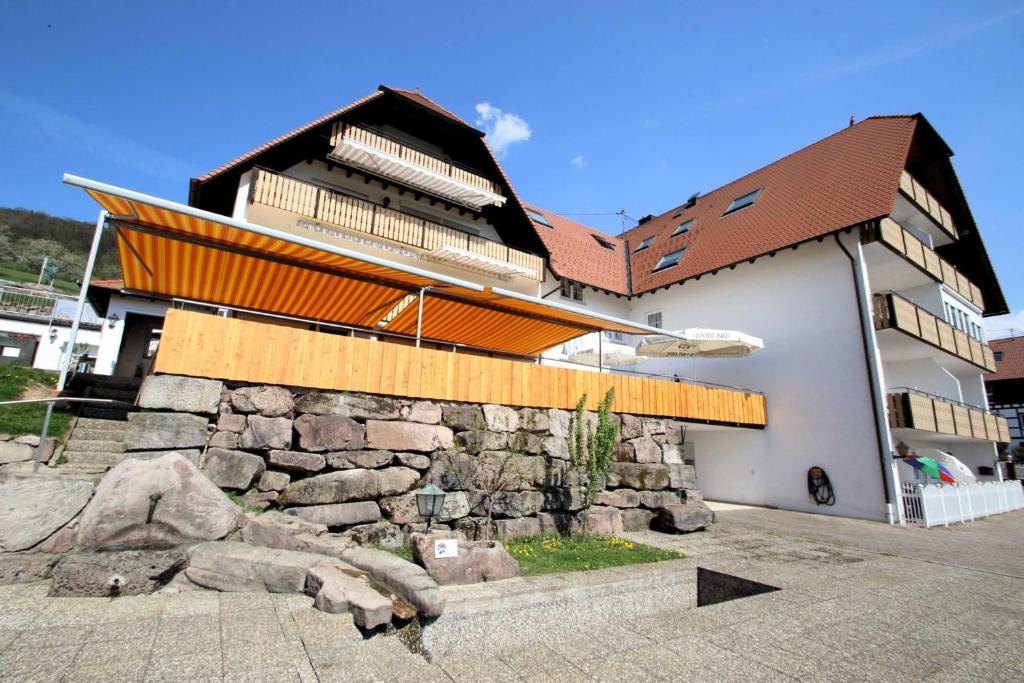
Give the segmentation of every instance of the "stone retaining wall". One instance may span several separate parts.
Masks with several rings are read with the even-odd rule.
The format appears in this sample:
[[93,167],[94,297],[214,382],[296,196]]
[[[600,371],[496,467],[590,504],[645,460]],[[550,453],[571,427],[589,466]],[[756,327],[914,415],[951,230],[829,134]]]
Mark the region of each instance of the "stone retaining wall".
[[[130,415],[125,444],[128,457],[153,457],[173,449],[194,460],[218,486],[238,493],[247,505],[262,508],[276,506],[297,517],[342,531],[360,543],[399,545],[407,533],[425,528],[425,521],[418,514],[413,490],[431,482],[450,492],[437,522],[476,537],[490,505],[499,537],[513,537],[587,529],[598,534],[649,528],[659,507],[700,499],[692,467],[682,463],[682,422],[616,413],[621,433],[611,473],[595,505],[582,515],[584,494],[579,474],[570,467],[568,446],[571,412],[554,409],[514,409],[507,406],[433,402],[374,395],[314,391],[276,386],[233,386],[214,380],[162,375],[146,379],[138,401],[146,411]],[[507,485],[497,494],[488,493],[498,475]]]

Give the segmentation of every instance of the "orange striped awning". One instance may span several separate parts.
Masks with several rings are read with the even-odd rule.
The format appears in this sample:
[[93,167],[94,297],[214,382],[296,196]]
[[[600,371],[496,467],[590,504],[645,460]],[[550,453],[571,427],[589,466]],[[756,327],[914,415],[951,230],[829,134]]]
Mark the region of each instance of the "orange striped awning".
[[[369,328],[378,325],[393,308],[412,294],[425,290],[421,333],[423,338],[531,356],[589,332],[607,329],[632,334],[649,334],[653,328],[591,313],[570,306],[480,285],[206,212],[194,208],[77,177],[65,176],[65,182],[83,188],[110,213],[109,223],[115,228],[119,255],[126,289],[314,320]],[[418,308],[414,301],[385,326],[388,332],[416,335]]]

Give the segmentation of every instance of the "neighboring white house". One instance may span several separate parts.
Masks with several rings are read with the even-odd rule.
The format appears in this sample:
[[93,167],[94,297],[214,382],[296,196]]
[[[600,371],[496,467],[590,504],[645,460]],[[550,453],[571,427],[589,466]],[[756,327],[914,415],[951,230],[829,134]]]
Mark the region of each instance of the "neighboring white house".
[[[0,363],[8,363],[55,371],[60,367],[60,361],[70,336],[71,320],[75,311],[76,299],[66,295],[9,284],[0,284]],[[102,320],[87,306],[76,342],[76,356],[88,366],[96,356],[101,342]]]

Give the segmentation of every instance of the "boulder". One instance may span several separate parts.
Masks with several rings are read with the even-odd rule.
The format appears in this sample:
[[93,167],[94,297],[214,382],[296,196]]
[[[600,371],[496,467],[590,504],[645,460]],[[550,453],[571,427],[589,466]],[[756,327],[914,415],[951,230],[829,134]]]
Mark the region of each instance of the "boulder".
[[503,405],[488,404],[482,406],[482,410],[486,427],[486,429],[495,432],[512,432],[517,431],[519,424],[519,417],[514,409]]
[[234,414],[230,413],[222,413],[218,419],[217,428],[219,431],[241,433],[245,430],[246,424],[246,419],[245,415]]
[[636,456],[634,448],[632,444],[628,442],[622,442],[615,446],[612,455],[612,460],[616,462],[635,462]]
[[497,537],[501,538],[510,539],[536,536],[541,533],[541,528],[539,520],[535,517],[524,517],[512,519],[499,519],[494,521],[495,529]]
[[617,508],[594,506],[581,514],[583,527],[587,533],[594,534],[611,535],[622,533],[624,529],[621,513]]
[[198,413],[215,414],[218,410],[223,382],[216,380],[170,375],[151,375],[143,381],[137,400],[141,408],[172,411],[187,413]]
[[456,442],[465,449],[467,453],[476,454],[486,450],[494,451],[498,451],[507,447],[508,442],[506,434],[482,430],[471,430],[458,433],[456,436]]
[[430,468],[431,464],[431,460],[429,456],[415,453],[395,453],[394,458],[403,466],[419,470],[426,470]]
[[542,451],[542,438],[536,434],[529,432],[520,431],[508,436],[508,449],[514,452],[539,455]]
[[401,495],[381,498],[378,502],[381,510],[386,518],[394,524],[401,525],[416,523],[424,521],[419,514],[416,500],[414,492]]
[[345,531],[342,535],[360,545],[367,545],[391,548],[397,548],[402,546],[404,542],[404,536],[400,527],[384,520],[372,523],[354,526]]
[[447,492],[440,514],[434,517],[434,521],[443,523],[453,521],[468,516],[470,512],[470,506],[466,492],[462,491]]
[[292,442],[292,422],[290,418],[278,417],[269,418],[254,414],[247,417],[247,425],[241,437],[241,447],[248,449],[272,449],[287,450],[291,448]]
[[296,451],[276,450],[270,450],[267,458],[269,465],[282,469],[304,472],[318,472],[326,466],[324,455]]
[[[127,459],[112,468],[99,483],[92,501],[86,506],[79,523],[77,545],[82,550],[164,548],[191,542],[220,539],[235,530],[244,518],[241,509],[234,505],[221,490],[184,457],[173,454],[149,461]],[[160,495],[155,501],[151,501],[151,495]]]
[[238,502],[247,510],[251,508],[261,511],[267,510],[281,495],[275,491],[261,492],[254,490],[249,490],[238,498]]
[[670,482],[668,465],[660,464],[632,463],[612,462],[606,484],[610,487],[626,487],[639,490],[658,490],[667,488]]
[[368,420],[366,424],[366,439],[368,448],[401,451],[432,452],[439,449],[450,448],[453,444],[453,435],[450,428],[438,425],[431,425],[409,422],[392,422],[376,420]]
[[634,508],[639,506],[641,501],[641,496],[637,491],[630,489],[618,489],[613,491],[605,490],[599,493],[595,502],[599,505],[608,506],[618,508]]
[[548,412],[549,433],[553,436],[561,438],[567,438],[570,434],[572,419],[572,413],[564,410],[556,409],[550,409]]
[[167,584],[177,574],[185,568],[188,557],[185,548],[175,548],[168,550],[136,550],[109,552],[84,552],[68,554],[55,566],[48,596],[53,597],[112,597],[150,594]]
[[[583,521],[578,515],[562,512],[542,512],[537,515],[537,519],[539,527],[539,534],[550,535],[574,535],[583,532]],[[517,521],[523,521],[530,518],[524,518],[524,520],[514,520]]]
[[640,506],[650,509],[657,509],[667,505],[673,505],[679,503],[681,499],[675,491],[667,490],[660,491],[640,491]]
[[548,510],[555,510],[574,511],[582,509],[586,504],[586,490],[582,487],[559,487],[545,492],[545,501],[544,508]]
[[15,438],[12,440],[16,443],[30,446],[34,448],[38,446],[40,442],[40,436],[33,434],[25,434],[27,435],[22,435]]
[[555,436],[542,438],[541,445],[541,450],[543,455],[548,458],[563,460],[570,460],[570,455],[566,438]]
[[360,451],[342,451],[325,454],[326,460],[329,467],[335,469],[374,469],[390,465],[396,456],[389,451],[379,450],[362,450]]
[[308,506],[287,509],[287,515],[293,516],[304,521],[328,527],[342,527],[375,522],[381,520],[381,510],[377,502],[370,501]]
[[241,530],[240,536],[242,541],[250,544],[286,550],[309,551],[310,538],[322,535],[327,532],[327,525],[278,512],[273,511],[251,518]]
[[35,449],[31,446],[13,441],[0,442],[0,465],[21,462],[26,462],[34,459],[34,455]]
[[525,431],[536,433],[545,433],[549,431],[550,424],[548,411],[531,408],[523,408],[518,411],[519,419],[519,428]]
[[[520,492],[500,491],[491,495],[492,516],[497,517],[527,517],[536,515],[543,508],[545,500],[544,494],[538,491],[526,491]],[[468,498],[472,512],[477,515],[487,516],[488,496],[482,491],[473,490],[469,492]]]
[[319,415],[337,415],[361,419],[376,419],[391,420],[400,418],[401,404],[397,400],[386,397],[363,394],[351,394],[312,392],[295,398],[295,412]]
[[645,531],[650,529],[652,520],[655,516],[655,512],[638,508],[626,509],[620,511],[624,531],[628,532]]
[[442,410],[440,405],[432,402],[421,401],[414,403],[408,407],[407,412],[403,410],[403,416],[410,421],[428,424],[437,424],[441,422],[442,416]]
[[317,554],[278,549],[228,541],[202,543],[191,547],[188,552],[190,562],[185,572],[188,579],[204,587],[226,592],[248,592],[303,593],[305,586],[306,576],[309,569],[326,558]]
[[703,495],[701,491],[697,489],[680,489],[678,492],[682,501],[694,501],[699,502],[703,501]]
[[414,488],[419,481],[420,477],[419,472],[408,468],[400,467],[391,467],[375,471],[378,477],[378,496],[392,496],[402,494],[407,492]]
[[363,547],[354,547],[341,552],[341,559],[361,570],[368,572],[376,582],[392,590],[403,600],[414,608],[422,615],[429,618],[441,616],[445,605],[445,599],[437,584],[422,567],[383,550]]
[[256,479],[262,475],[266,467],[263,459],[258,456],[249,453],[218,448],[210,448],[207,452],[201,471],[215,484],[220,487],[241,490],[248,490]]
[[284,491],[281,502],[286,505],[310,505],[327,504],[363,500],[372,500],[378,498],[380,489],[379,476],[376,471],[358,469],[360,470],[345,470],[318,475],[290,483]]
[[45,553],[64,554],[73,551],[77,535],[77,529],[73,528],[69,526],[65,526],[56,532],[37,547],[38,552]]
[[474,583],[512,578],[518,574],[519,568],[518,562],[508,553],[499,541],[459,541],[457,555],[453,557],[436,558],[435,544],[440,540],[447,540],[451,534],[427,534],[413,533],[410,538],[410,545],[414,561],[423,566],[434,580],[441,585]]
[[308,451],[330,451],[353,450],[363,448],[365,444],[365,427],[349,417],[338,415],[319,415],[305,414],[295,419],[294,426],[299,435],[300,447]]
[[642,430],[644,435],[649,435],[665,434],[667,429],[667,421],[660,418],[646,418],[642,418]]
[[687,502],[664,506],[658,510],[655,522],[659,530],[674,533],[686,533],[705,529],[712,524],[712,511],[703,502],[687,501]]
[[691,489],[696,488],[696,478],[695,467],[692,465],[669,464],[670,486],[676,489]]
[[643,427],[641,418],[624,413],[621,417],[621,426],[620,433],[622,438],[626,440],[644,436]]
[[469,404],[444,404],[442,408],[442,423],[456,431],[477,430],[484,429],[486,425],[480,406]]
[[488,483],[495,477],[499,476],[503,478],[506,484],[505,488],[509,490],[528,490],[538,486],[542,486],[546,483],[547,467],[545,459],[539,456],[526,456],[504,451],[486,451],[480,453],[478,457],[480,466],[475,485],[481,488],[486,488]]
[[335,614],[350,611],[357,626],[370,630],[389,624],[392,616],[392,601],[371,586],[365,575],[356,573],[350,565],[336,561],[324,561],[309,569],[306,580],[306,593],[314,597],[314,607],[325,612]]
[[662,460],[662,451],[658,444],[649,436],[638,437],[627,442],[633,447],[634,453],[634,461],[638,463],[660,463]]
[[208,419],[196,415],[177,413],[129,413],[128,418],[128,427],[125,434],[124,443],[126,451],[202,448],[206,445]]
[[684,455],[683,446],[678,444],[671,444],[665,443],[660,446],[662,453],[662,462],[669,464],[675,464],[682,465],[684,462]]
[[666,420],[664,424],[665,433],[653,437],[658,444],[667,445],[678,445],[682,444],[684,439],[683,434],[683,427],[682,423],[673,421]]
[[240,442],[240,436],[238,433],[223,431],[218,431],[211,436],[208,444],[210,447],[226,449],[238,449]]
[[170,450],[140,451],[129,452],[124,454],[124,458],[128,459],[151,460],[156,459],[171,454],[179,455],[198,467],[200,461],[201,449],[172,449]]
[[29,549],[43,542],[73,519],[88,503],[94,487],[90,480],[38,477],[13,477],[0,481],[0,552],[11,552]]
[[250,387],[243,387],[232,391],[230,400],[232,408],[239,413],[257,413],[266,417],[281,417],[291,413],[294,406],[291,392],[282,387],[274,386],[254,386]]
[[281,472],[265,471],[261,476],[256,488],[261,492],[274,491],[280,492],[284,490],[290,482],[290,475]]

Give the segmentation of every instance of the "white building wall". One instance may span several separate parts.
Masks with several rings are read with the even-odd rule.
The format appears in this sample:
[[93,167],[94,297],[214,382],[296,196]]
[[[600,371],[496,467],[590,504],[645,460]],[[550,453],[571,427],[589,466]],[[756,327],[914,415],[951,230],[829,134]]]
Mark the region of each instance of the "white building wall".
[[[50,327],[47,323],[22,321],[0,318],[0,332],[30,335],[38,337],[39,342],[33,364],[33,368],[55,371],[59,369],[64,346],[70,338],[70,327],[58,326],[52,327],[57,333],[55,341],[50,339]],[[101,345],[101,332],[97,330],[85,329],[80,328],[78,334],[76,343],[87,345],[94,348]]]
[[94,374],[112,375],[116,367],[128,313],[164,317],[170,305],[169,301],[148,299],[134,296],[128,297],[117,294],[112,294],[108,305],[107,312],[108,319],[114,315],[119,319],[112,325],[104,324],[99,342],[99,349]]
[[909,360],[893,361],[884,363],[884,372],[887,390],[905,387],[912,388],[956,401],[963,402],[963,397],[960,381],[952,374],[941,366],[933,358],[922,358]]

